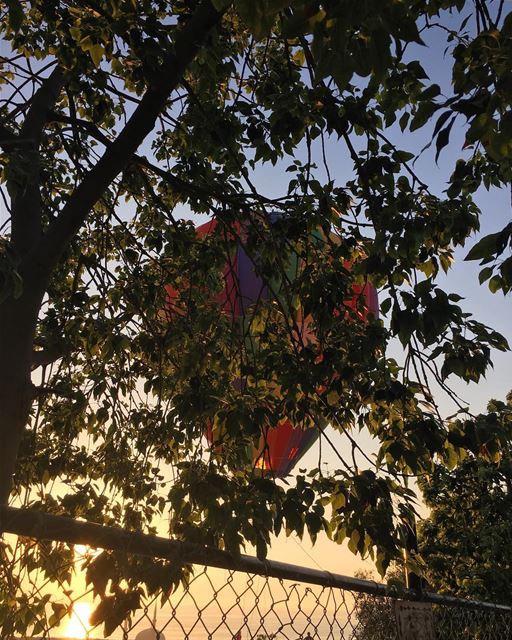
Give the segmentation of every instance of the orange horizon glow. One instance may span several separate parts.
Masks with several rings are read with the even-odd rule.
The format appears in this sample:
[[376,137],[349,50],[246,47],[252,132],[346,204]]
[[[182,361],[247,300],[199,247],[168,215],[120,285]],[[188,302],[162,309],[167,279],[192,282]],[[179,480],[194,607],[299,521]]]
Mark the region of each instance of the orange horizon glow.
[[70,618],[67,623],[64,631],[65,637],[72,638],[79,640],[88,638],[91,627],[89,623],[89,618],[92,612],[92,605],[87,602],[75,602],[73,605],[73,609]]

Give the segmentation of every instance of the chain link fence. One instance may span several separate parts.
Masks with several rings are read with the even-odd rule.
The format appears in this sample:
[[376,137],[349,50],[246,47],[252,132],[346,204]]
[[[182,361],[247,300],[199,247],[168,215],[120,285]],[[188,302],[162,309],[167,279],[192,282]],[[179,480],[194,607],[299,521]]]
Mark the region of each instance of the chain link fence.
[[[0,588],[0,638],[31,636],[42,638],[58,637],[99,638],[108,635],[117,640],[394,640],[424,639],[431,640],[512,640],[512,615],[510,607],[462,600],[430,593],[424,593],[420,603],[413,593],[390,594],[382,584],[271,561],[265,562],[246,556],[235,559],[225,553],[143,535],[0,506],[0,529],[13,535],[4,536],[2,545],[2,572]],[[111,554],[120,551],[136,564],[141,555],[165,559],[159,569],[171,571],[176,562],[188,564],[182,580],[169,580],[169,587],[151,589],[146,582],[135,589],[108,590],[106,581],[100,598],[84,579],[92,564],[98,569]],[[82,547],[87,539],[95,544],[91,547]],[[97,534],[102,536],[103,544],[98,544]]]

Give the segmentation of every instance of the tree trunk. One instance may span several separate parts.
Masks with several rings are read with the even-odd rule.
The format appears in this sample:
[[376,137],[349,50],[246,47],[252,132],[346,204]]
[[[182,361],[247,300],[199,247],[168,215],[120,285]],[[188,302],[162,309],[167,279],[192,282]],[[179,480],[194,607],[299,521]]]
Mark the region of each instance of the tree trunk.
[[17,456],[24,429],[28,423],[33,397],[33,386],[31,380],[32,348],[38,315],[44,293],[44,287],[25,281],[23,295],[17,300],[10,298],[0,306],[0,504],[6,504],[10,494]]
[[[29,420],[31,405],[34,397],[31,375],[33,344],[37,321],[48,279],[66,248],[73,240],[92,209],[120,172],[128,165],[142,142],[153,129],[157,118],[165,107],[167,99],[176,88],[210,32],[222,18],[222,12],[217,10],[209,0],[203,0],[187,23],[177,32],[174,51],[166,56],[159,69],[150,80],[145,94],[115,141],[107,145],[103,155],[75,190],[57,216],[43,234],[41,222],[41,200],[38,180],[41,176],[27,175],[18,199],[13,203],[11,244],[15,254],[25,261],[25,273],[20,269],[23,282],[23,295],[17,300],[10,298],[0,305],[0,504],[6,504],[11,490],[17,455],[24,429]],[[32,151],[37,151],[47,120],[65,81],[62,71],[57,66],[35,93],[20,133],[20,139],[30,138],[33,144]],[[7,130],[5,143],[10,151],[21,141]]]

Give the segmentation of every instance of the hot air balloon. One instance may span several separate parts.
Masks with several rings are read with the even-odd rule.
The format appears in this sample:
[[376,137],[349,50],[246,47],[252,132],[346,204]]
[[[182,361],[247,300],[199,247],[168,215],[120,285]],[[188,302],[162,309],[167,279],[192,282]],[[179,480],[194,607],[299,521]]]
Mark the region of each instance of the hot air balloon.
[[[225,265],[223,273],[225,285],[223,291],[215,297],[214,301],[219,304],[221,311],[242,322],[252,314],[253,309],[263,301],[268,300],[271,294],[269,287],[258,274],[253,260],[247,253],[240,227],[238,224],[232,235],[236,233],[236,249]],[[293,467],[319,436],[319,430],[315,427],[303,428],[292,423],[288,418],[274,425],[269,425],[261,435],[259,445],[252,450],[252,457],[254,466],[275,477],[284,477],[289,474]],[[368,283],[363,285],[353,284],[350,298],[343,300],[340,306],[348,314],[353,311],[360,319],[366,319],[369,314],[378,317],[378,302],[377,293],[372,284]],[[306,316],[300,308],[297,312],[296,321],[301,337],[314,342],[315,337],[309,326],[311,318]],[[293,251],[285,266],[287,278],[292,282],[300,272],[300,257]],[[196,228],[197,238],[203,238],[217,229],[217,221],[213,220]],[[173,308],[180,294],[169,285],[166,287],[168,308]],[[205,433],[211,445],[215,443],[214,431],[211,424],[206,426]],[[345,268],[350,269],[350,263],[345,263]]]

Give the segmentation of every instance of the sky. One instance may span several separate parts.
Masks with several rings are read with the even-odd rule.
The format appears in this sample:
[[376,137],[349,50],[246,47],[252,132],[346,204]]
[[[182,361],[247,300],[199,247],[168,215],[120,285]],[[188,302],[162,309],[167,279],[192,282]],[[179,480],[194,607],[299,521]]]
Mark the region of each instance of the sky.
[[[491,293],[486,285],[479,285],[478,276],[480,269],[477,262],[465,262],[464,257],[480,236],[500,230],[511,220],[511,194],[509,190],[492,188],[489,192],[482,188],[473,196],[482,213],[480,233],[470,240],[467,246],[456,251],[454,265],[446,276],[442,275],[438,279],[440,286],[449,292],[456,292],[464,298],[459,304],[478,320],[500,332],[512,343],[512,297]],[[299,541],[281,537],[273,543],[268,557],[349,575],[358,570],[371,570],[371,563],[362,561],[356,557],[343,545],[339,547],[324,537],[319,537],[314,549],[309,541]],[[483,412],[490,397],[502,399],[512,387],[512,353],[493,352],[494,367],[477,383],[469,383],[449,378],[450,385],[472,412]],[[430,148],[421,155],[414,168],[433,193],[441,197],[447,186],[447,182],[457,159],[464,155],[464,123],[461,117],[453,128],[449,144],[435,163],[435,148]],[[451,74],[450,54],[445,54],[446,42],[443,32],[435,30],[423,35],[429,49],[415,45],[410,51],[411,58],[418,57],[432,81],[438,83],[443,91],[450,94]],[[342,183],[350,177],[351,164],[342,141],[329,140],[325,150],[332,176]],[[396,125],[389,130],[389,137],[403,150],[418,152],[429,141],[434,123],[431,127],[403,135]],[[283,193],[282,173],[268,164],[256,172],[253,178],[256,185],[272,198]],[[443,415],[447,416],[455,412],[456,407],[446,395],[438,390],[436,400]],[[298,467],[317,467],[318,448],[314,446],[299,463]],[[335,454],[324,449],[324,460],[327,469],[337,467]],[[390,346],[390,353],[400,361],[403,353],[401,346],[397,340]],[[345,446],[341,434],[330,433],[342,451]],[[450,21],[456,29],[466,15],[454,15]],[[370,451],[375,447],[366,437],[366,449]]]
[[[492,294],[487,287],[478,284],[478,263],[464,261],[465,255],[480,236],[500,230],[511,219],[511,196],[508,190],[491,189],[487,192],[483,187],[475,196],[475,200],[482,212],[480,234],[475,236],[465,247],[457,250],[453,267],[446,276],[441,275],[438,280],[440,286],[449,292],[456,292],[464,298],[460,303],[464,310],[472,313],[476,319],[499,331],[512,343],[512,297],[505,298],[502,294]],[[282,537],[273,541],[269,554],[270,558],[350,575],[359,570],[371,570],[372,565],[354,556],[344,545],[338,546],[321,535],[314,548],[309,541]],[[512,386],[512,354],[495,352],[493,357],[494,366],[478,384],[449,379],[450,385],[472,412],[483,412],[490,397],[503,398]],[[461,117],[453,127],[449,144],[435,162],[435,148],[430,148],[421,155],[413,168],[434,194],[442,197],[457,159],[464,155],[464,123]],[[447,45],[445,32],[435,29],[421,34],[428,48],[415,45],[409,48],[409,58],[420,60],[431,80],[439,85],[444,93],[451,95],[451,70],[450,53],[445,53]],[[283,196],[289,176],[284,170],[291,160],[286,158],[275,166],[269,164],[258,167],[250,177],[256,187],[268,197]],[[352,177],[352,163],[343,142],[332,139],[326,143],[326,156],[332,177],[341,185]],[[413,133],[402,133],[396,124],[385,133],[399,148],[417,153],[431,140],[433,124]],[[448,416],[458,409],[447,396],[438,390],[436,400],[443,415]],[[318,460],[318,446],[313,446],[296,467],[316,468]],[[336,454],[325,447],[322,455],[326,471],[337,467]],[[455,14],[450,17],[444,16],[443,21],[456,30],[466,14]],[[400,362],[403,358],[403,349],[396,339],[390,346],[389,353]],[[329,434],[338,449],[343,451],[347,445],[342,436],[333,431]],[[363,433],[359,441],[369,453],[376,447]],[[313,156],[320,157],[320,141],[313,141],[313,148]],[[189,213],[186,207],[177,208],[174,214],[188,217]],[[204,222],[205,217],[196,218],[197,224]]]
[[[465,297],[462,306],[479,320],[499,331],[512,343],[512,297],[504,298],[501,293],[493,295],[485,285],[478,285],[478,264],[463,261],[472,243],[457,252],[455,263],[448,275],[439,277],[440,286]],[[356,558],[344,545],[340,546],[321,536],[314,547],[308,542],[282,536],[273,542],[268,558],[352,576],[357,570],[371,571],[371,563]],[[503,398],[512,386],[512,354],[494,353],[494,368],[477,385],[453,381],[452,387],[475,413],[483,410],[490,397]],[[462,118],[453,129],[450,144],[443,152],[436,165],[433,148],[428,150],[416,162],[415,169],[435,194],[442,195],[455,161],[462,153],[464,137]],[[511,198],[509,190],[481,189],[474,197],[482,212],[481,236],[501,229],[511,219]],[[411,57],[418,56],[433,81],[448,90],[450,82],[450,60],[444,55],[445,42],[439,33],[431,33],[424,37],[429,43],[428,51],[418,46],[410,49]],[[326,152],[332,176],[341,183],[350,178],[351,164],[347,157],[346,149],[341,142],[332,139],[327,145]],[[268,164],[254,174],[254,183],[269,197],[283,194],[283,172]],[[405,150],[417,151],[427,143],[432,132],[429,128],[404,135],[395,127],[389,132],[392,140]],[[318,449],[314,447],[300,462],[299,467],[313,467],[317,464]],[[436,399],[443,414],[447,415],[454,411],[454,405],[441,393]],[[325,451],[326,470],[336,468],[336,455]],[[391,352],[400,360],[402,347],[396,341],[391,347]],[[343,436],[331,434],[337,446],[344,448]],[[463,16],[454,18],[453,23],[456,27],[462,20]],[[369,439],[365,445],[370,452],[373,446]],[[180,213],[189,216],[185,207]],[[246,553],[253,553],[249,547]]]
[[[440,286],[450,292],[456,292],[465,299],[459,303],[478,320],[502,333],[512,346],[512,296],[491,293],[486,285],[480,285],[478,281],[479,262],[465,262],[464,257],[480,236],[498,231],[511,220],[511,192],[507,189],[492,189],[488,191],[481,187],[474,198],[482,213],[480,234],[475,236],[465,248],[457,250],[453,267],[446,276],[442,275],[439,279]],[[359,570],[372,570],[371,561],[363,562],[344,546],[338,548],[326,538],[320,538],[315,548],[305,541],[298,546],[291,541],[277,540],[269,556],[277,558],[287,557],[291,561],[310,566],[320,565],[324,569],[350,575]],[[512,353],[494,352],[492,357],[494,366],[482,381],[468,384],[462,381],[449,379],[451,388],[456,392],[473,412],[483,412],[490,397],[502,399],[512,387]],[[456,160],[461,157],[464,140],[463,118],[456,121],[449,144],[441,154],[437,165],[435,161],[435,149],[431,148],[423,154],[415,164],[415,170],[434,193],[442,197]],[[424,48],[416,46],[416,51],[410,51],[411,56],[417,55],[432,80],[440,85],[442,89],[449,91],[451,67],[449,58],[444,55],[446,44],[438,32],[429,36],[428,57]],[[404,150],[416,152],[426,144],[431,133],[429,128],[411,133],[402,134],[397,126],[390,131],[390,138]],[[327,151],[330,165],[336,165],[340,175],[346,174],[346,154],[341,143],[330,142]],[[440,392],[435,395],[442,414],[447,416],[457,410],[452,401]],[[315,465],[317,452],[314,447],[298,465],[307,467]],[[403,351],[396,339],[389,350],[400,362]],[[334,454],[326,453],[324,458],[329,466],[337,466]],[[267,185],[272,184],[275,174],[269,170],[264,178]],[[333,433],[332,438],[343,448],[342,437]],[[462,20],[463,16],[452,21],[456,27]],[[366,445],[370,451],[374,447],[368,439]]]
[[[489,192],[482,187],[473,197],[482,212],[480,232],[463,247],[456,251],[454,266],[447,275],[441,274],[438,279],[440,286],[450,292],[456,292],[464,298],[460,303],[464,310],[471,312],[476,319],[499,331],[512,342],[512,297],[505,298],[502,294],[492,294],[486,284],[479,286],[478,275],[480,268],[477,262],[465,262],[464,257],[480,236],[500,230],[512,219],[511,192],[507,189],[492,188]],[[469,155],[470,151],[463,151],[465,125],[464,118],[460,117],[453,126],[449,144],[442,152],[436,164],[435,157],[435,145],[423,153],[415,163],[414,169],[435,195],[442,197],[457,159]],[[512,364],[511,354],[495,352],[493,357],[494,367],[479,384],[468,384],[452,380],[452,386],[474,412],[483,411],[490,397],[502,398],[512,386],[512,378],[507,374]],[[451,67],[450,52],[445,52],[447,45],[445,32],[436,29],[421,33],[428,49],[417,44],[409,48],[410,59],[419,59],[432,82],[439,84],[443,93],[451,95]],[[288,157],[275,166],[268,164],[258,167],[251,177],[257,188],[268,197],[281,197],[286,189],[282,179],[288,180],[290,175],[283,172],[290,161]],[[332,177],[340,184],[353,177],[352,164],[343,141],[331,139],[326,143],[326,156]],[[397,123],[385,132],[400,149],[418,153],[430,140],[434,123],[414,132],[401,132]],[[442,22],[456,29],[467,15],[462,13],[444,17]],[[437,399],[444,414],[449,415],[455,406],[440,395]],[[320,141],[313,141],[313,156],[320,157]],[[400,360],[401,348],[397,341],[392,347],[392,353]],[[187,209],[182,208],[183,216],[189,215]]]

